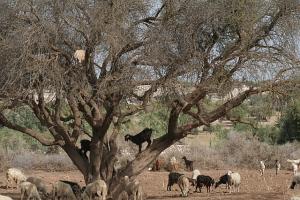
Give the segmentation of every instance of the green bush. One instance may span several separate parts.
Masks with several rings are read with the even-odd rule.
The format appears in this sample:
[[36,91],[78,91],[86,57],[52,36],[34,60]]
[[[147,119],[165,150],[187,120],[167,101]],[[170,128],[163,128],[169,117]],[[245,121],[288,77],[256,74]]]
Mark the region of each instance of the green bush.
[[278,143],[282,144],[288,142],[294,141],[295,140],[300,141],[300,100],[297,100],[291,104],[286,112],[282,117],[280,120],[279,124],[280,128],[280,133],[278,141]]

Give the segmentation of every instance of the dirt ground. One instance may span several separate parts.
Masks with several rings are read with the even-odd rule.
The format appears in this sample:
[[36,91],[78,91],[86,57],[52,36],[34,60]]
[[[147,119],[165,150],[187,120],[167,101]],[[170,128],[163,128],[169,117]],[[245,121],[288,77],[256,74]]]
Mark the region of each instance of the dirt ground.
[[[226,191],[225,186],[219,187],[208,194],[204,188],[201,193],[191,193],[188,198],[180,197],[179,189],[177,185],[173,186],[172,191],[166,191],[168,172],[145,172],[138,177],[148,197],[147,199],[156,200],[164,199],[167,200],[189,199],[194,200],[216,200],[220,199],[231,200],[282,200],[288,200],[291,196],[298,195],[300,196],[300,187],[293,190],[288,189],[291,182],[292,175],[292,171],[281,171],[279,175],[276,177],[274,170],[266,170],[265,176],[261,177],[257,171],[253,170],[236,170],[232,169],[232,171],[237,171],[241,174],[242,180],[240,191],[240,193],[234,193],[230,194]],[[77,171],[57,172],[35,171],[25,171],[26,175],[39,177],[44,179],[49,185],[49,189],[51,184],[58,180],[64,180],[75,181],[84,186],[83,176]],[[0,173],[0,194],[9,196],[14,199],[19,200],[19,191],[15,189],[5,189],[5,173]],[[201,173],[203,174],[212,176],[215,180],[226,172],[226,170],[202,170]],[[191,172],[185,172],[186,175],[191,176]],[[190,188],[190,192],[195,189]]]

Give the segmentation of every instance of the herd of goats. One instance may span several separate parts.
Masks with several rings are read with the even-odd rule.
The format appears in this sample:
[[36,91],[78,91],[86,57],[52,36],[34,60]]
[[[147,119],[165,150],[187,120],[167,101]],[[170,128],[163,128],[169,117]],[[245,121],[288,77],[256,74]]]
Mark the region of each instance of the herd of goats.
[[[108,190],[106,183],[100,179],[81,187],[78,183],[69,181],[61,180],[53,184],[50,192],[45,183],[42,179],[35,177],[28,177],[24,175],[22,171],[16,168],[11,168],[7,170],[6,175],[7,183],[6,188],[13,187],[14,185],[21,190],[21,200],[39,200],[43,199],[62,200],[104,200],[113,199],[107,195]],[[194,169],[192,160],[188,160],[184,155],[182,158],[185,164],[186,169],[193,172],[191,177],[177,172],[176,162],[177,164],[176,157],[171,157],[170,162],[172,169],[168,176],[167,191],[171,191],[174,184],[178,185],[181,192],[181,196],[186,197],[188,196],[191,186],[195,187],[195,192],[201,192],[202,187],[206,187],[207,193],[209,193],[214,185],[215,188],[224,183],[230,194],[232,192],[239,192],[239,187],[241,183],[241,175],[237,172],[229,171],[216,181],[211,177],[206,175],[202,175],[198,169]],[[146,199],[140,184],[137,180],[132,180],[127,176],[122,178],[124,185],[123,189],[116,200],[141,200]],[[151,145],[151,139],[152,129],[148,128],[133,136],[128,134],[125,137],[125,141],[130,141],[139,146],[139,152],[141,152],[143,143],[146,142],[148,143],[147,147]],[[291,160],[289,159],[286,161],[292,164],[294,175],[290,188],[294,189],[297,184],[300,184],[300,175],[297,171],[300,165],[300,160]],[[81,140],[81,148],[78,149],[80,154],[87,157],[87,152],[90,151],[90,140]],[[260,172],[263,177],[266,167],[264,161],[260,161]],[[276,175],[278,174],[281,167],[279,160],[275,160]],[[160,169],[160,164],[157,159],[153,166],[158,170]],[[0,195],[0,200],[13,200],[9,197]],[[300,197],[292,197],[291,200],[300,200]]]

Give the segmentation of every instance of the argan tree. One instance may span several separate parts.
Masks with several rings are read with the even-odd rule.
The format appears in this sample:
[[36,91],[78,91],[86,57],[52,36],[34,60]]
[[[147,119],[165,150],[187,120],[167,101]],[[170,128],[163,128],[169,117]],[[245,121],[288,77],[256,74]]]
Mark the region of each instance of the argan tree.
[[[210,1],[188,0],[125,0],[1,0],[0,33],[0,91],[1,105],[0,122],[3,126],[27,134],[47,146],[58,145],[65,151],[88,182],[101,177],[110,187],[110,192],[113,196],[119,188],[119,178],[126,175],[134,178],[165,149],[188,134],[193,129],[210,123],[224,116],[251,96],[262,93],[286,94],[295,87],[299,87],[299,64],[297,52],[300,6],[297,0],[214,0]],[[140,153],[117,174],[113,175],[113,166],[118,148],[116,140],[119,133],[118,128],[121,123],[157,102],[169,107],[168,111],[167,128],[162,136],[155,139],[150,147]],[[8,119],[7,114],[14,112],[15,107],[27,106],[44,127],[48,129],[48,135],[18,124]],[[91,150],[89,159],[80,155],[76,146],[80,136],[88,134],[91,138]],[[205,103],[214,94],[222,99],[214,109],[208,109]],[[84,56],[79,60],[74,58],[75,50],[84,50]],[[244,89],[233,95],[228,97],[227,93],[243,85]],[[188,122],[179,121],[181,116],[188,116]],[[85,127],[87,123],[93,131],[87,132]]]

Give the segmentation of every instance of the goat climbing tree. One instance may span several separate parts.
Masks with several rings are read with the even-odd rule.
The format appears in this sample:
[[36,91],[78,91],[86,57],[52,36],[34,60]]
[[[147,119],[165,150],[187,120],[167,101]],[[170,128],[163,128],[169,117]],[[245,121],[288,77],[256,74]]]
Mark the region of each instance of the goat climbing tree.
[[[118,189],[119,178],[126,175],[134,178],[165,149],[188,134],[193,129],[210,123],[229,114],[232,109],[238,106],[251,96],[263,93],[268,94],[283,95],[299,86],[299,59],[297,52],[300,6],[297,0],[278,1],[258,0],[247,1],[225,0],[207,1],[157,0],[150,1],[144,0],[79,0],[73,1],[48,0],[38,1],[28,0],[17,1],[0,0],[0,35],[0,98],[1,104],[0,123],[5,127],[19,131],[34,138],[46,146],[59,145],[69,156],[88,182],[100,177],[110,186],[110,193],[114,195]],[[143,111],[154,102],[168,106],[167,128],[161,137],[154,139],[153,144],[141,153],[115,176],[112,171],[118,149],[116,139],[119,133],[118,128],[123,121],[129,119],[135,114]],[[7,114],[14,112],[14,108],[25,106],[31,109],[35,116],[48,131],[48,136],[8,119]],[[81,135],[89,135],[91,139],[91,150],[89,159],[79,153],[76,145]],[[206,107],[205,103],[213,96],[221,97],[214,109]],[[190,120],[185,123],[179,122],[180,116],[188,116]],[[234,89],[243,88],[233,95],[227,95]],[[91,127],[91,134],[84,127],[86,123]],[[80,52],[80,60],[75,58]]]

